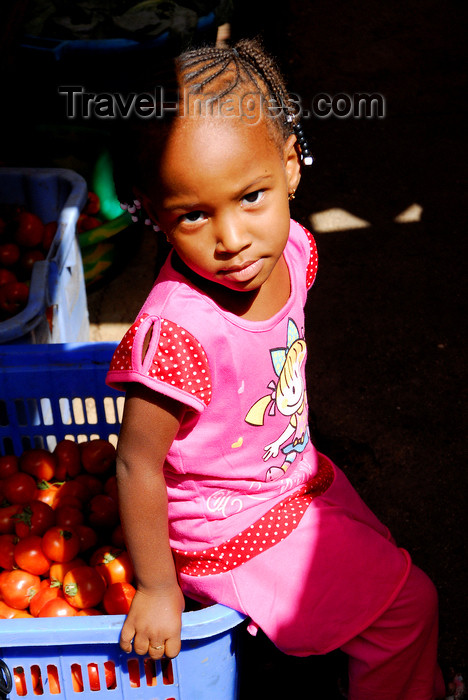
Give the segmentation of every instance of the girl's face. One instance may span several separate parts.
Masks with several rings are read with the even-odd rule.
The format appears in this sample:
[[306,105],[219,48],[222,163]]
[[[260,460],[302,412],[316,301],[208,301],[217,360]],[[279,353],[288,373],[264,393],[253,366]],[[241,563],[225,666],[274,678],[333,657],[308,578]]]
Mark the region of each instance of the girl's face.
[[181,260],[200,277],[235,291],[250,291],[258,289],[267,281],[281,256],[287,241],[290,221],[288,194],[296,189],[300,178],[300,166],[294,145],[295,137],[290,137],[281,150],[273,140],[263,118],[256,124],[246,123],[240,118],[196,116],[179,120],[167,141],[155,183],[143,199],[145,209],[156,219]]

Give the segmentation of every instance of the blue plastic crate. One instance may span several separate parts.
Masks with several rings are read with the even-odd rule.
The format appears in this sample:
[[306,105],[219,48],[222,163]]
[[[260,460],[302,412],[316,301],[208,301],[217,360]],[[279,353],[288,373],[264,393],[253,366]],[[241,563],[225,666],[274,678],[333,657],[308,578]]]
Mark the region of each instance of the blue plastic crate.
[[[30,699],[42,696],[70,700],[235,700],[238,688],[237,649],[239,626],[244,616],[219,604],[204,609],[183,613],[182,650],[176,660],[157,662],[120,651],[118,640],[124,616],[105,616],[0,620],[0,655],[11,674],[24,672],[25,693]],[[123,394],[106,386],[105,377],[116,343],[86,343],[78,344],[0,346],[0,453],[19,453],[31,446],[54,448],[57,441],[66,437],[82,441],[97,437],[116,442],[123,408]],[[88,670],[89,664],[97,664],[100,690],[91,689]],[[74,686],[73,679],[78,672],[84,684],[80,693]],[[106,687],[106,668],[115,679],[115,687]],[[20,697],[13,686],[10,698]],[[53,682],[54,678],[58,679],[59,693]]]
[[[24,36],[21,45],[22,50],[30,52],[37,57],[43,54],[52,56],[55,61],[63,61],[71,58],[78,60],[85,58],[89,58],[93,60],[99,60],[104,55],[111,58],[123,56],[128,59],[133,55],[139,54],[149,58],[155,49],[166,48],[170,38],[170,33],[166,31],[155,37],[139,40],[126,38],[88,39],[83,40],[77,39],[58,39],[29,35]],[[217,27],[215,12],[210,13],[198,19],[194,35],[199,39],[209,35],[214,39]]]
[[41,218],[44,223],[58,221],[58,228],[54,240],[45,260],[35,263],[32,274],[29,299],[26,308],[11,318],[0,323],[0,344],[15,343],[51,343],[84,342],[89,341],[89,321],[82,260],[76,234],[76,223],[81,210],[87,200],[87,185],[83,178],[71,170],[56,168],[39,169],[35,168],[0,168],[0,203],[23,205]]

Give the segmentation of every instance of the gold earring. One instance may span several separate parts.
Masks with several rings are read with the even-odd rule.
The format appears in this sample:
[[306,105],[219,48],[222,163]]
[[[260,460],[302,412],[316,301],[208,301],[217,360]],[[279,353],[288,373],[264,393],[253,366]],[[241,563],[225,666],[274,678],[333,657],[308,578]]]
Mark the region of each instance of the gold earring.
[[289,201],[294,200],[295,198],[295,192],[293,191],[288,194],[288,197]]

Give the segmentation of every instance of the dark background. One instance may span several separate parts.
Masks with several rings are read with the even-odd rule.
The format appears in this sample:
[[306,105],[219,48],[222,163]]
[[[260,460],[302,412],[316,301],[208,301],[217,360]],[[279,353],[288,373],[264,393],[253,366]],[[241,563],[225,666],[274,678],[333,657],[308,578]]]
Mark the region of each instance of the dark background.
[[[267,3],[236,1],[232,27],[233,38],[260,35],[306,108],[318,93],[378,92],[386,98],[386,116],[382,119],[309,118],[302,121],[316,162],[304,175],[292,208],[293,216],[310,228],[309,214],[338,206],[372,224],[366,229],[316,235],[319,252],[319,274],[307,305],[308,389],[312,432],[317,446],[335,460],[379,517],[390,527],[398,543],[409,550],[415,563],[425,570],[437,586],[440,597],[440,661],[447,680],[456,671],[468,676],[467,645],[467,504],[465,328],[466,324],[466,99],[465,11],[460,3],[435,0],[377,3],[366,0]],[[8,124],[3,130],[0,153],[20,165],[27,162],[31,128],[55,111],[57,66],[39,66],[18,56],[24,1],[4,4],[5,18],[1,57],[4,77],[2,112]],[[302,698],[305,683],[316,700],[338,698],[337,677],[344,677],[345,661],[340,654],[309,660],[285,658],[260,635],[256,640],[244,635],[242,698]],[[421,221],[398,225],[393,219],[414,203],[422,208]],[[125,73],[112,73],[114,81],[132,80],[133,66]]]
[[[310,228],[309,214],[338,206],[371,223],[371,227],[350,232],[316,234],[319,253],[319,274],[307,305],[308,389],[312,428],[317,446],[340,465],[369,505],[390,528],[399,545],[409,549],[414,561],[434,580],[440,595],[440,661],[447,679],[453,668],[467,676],[467,557],[466,346],[467,290],[466,128],[467,124],[465,38],[466,14],[459,3],[415,0],[389,3],[291,0],[273,11],[270,3],[244,3],[233,28],[238,35],[254,34],[253,24],[281,65],[292,91],[300,95],[305,108],[318,93],[381,93],[386,99],[385,119],[303,119],[303,126],[316,161],[304,176],[292,206],[293,216]],[[315,663],[294,661],[288,679],[301,675],[303,682],[321,676],[319,698],[334,697],[333,675],[341,660],[335,657]],[[396,224],[393,219],[415,202],[423,208],[420,223]],[[268,675],[279,678],[274,662]]]

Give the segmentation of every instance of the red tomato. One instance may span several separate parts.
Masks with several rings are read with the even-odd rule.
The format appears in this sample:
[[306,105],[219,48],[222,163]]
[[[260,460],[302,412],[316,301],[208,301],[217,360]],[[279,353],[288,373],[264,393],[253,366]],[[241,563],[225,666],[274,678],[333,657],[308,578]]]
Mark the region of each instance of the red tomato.
[[58,225],[56,221],[55,221],[44,224],[43,230],[42,245],[43,250],[47,253],[51,246],[57,231]]
[[84,521],[84,513],[80,508],[68,505],[59,505],[55,510],[56,524],[64,528],[71,527],[75,529],[78,525],[82,525]]
[[[78,663],[71,664],[72,677],[72,681],[73,689],[75,693],[79,693],[83,692],[84,687],[81,667]],[[80,615],[80,611],[76,614]]]
[[37,262],[45,260],[45,255],[43,251],[35,248],[31,248],[22,251],[20,257],[19,264],[19,269],[23,277],[26,276],[27,280],[31,277],[34,264]]
[[35,535],[31,535],[19,540],[15,547],[14,554],[16,563],[19,568],[39,576],[43,575],[49,570],[51,563],[50,558],[44,554],[42,547],[42,537]]
[[75,481],[83,485],[85,488],[88,495],[88,500],[94,496],[104,492],[104,486],[101,480],[97,477],[91,474],[87,473],[80,473],[75,479]]
[[102,225],[101,220],[96,217],[88,215],[84,213],[79,216],[77,223],[77,229],[78,233],[80,233],[91,230],[98,227]]
[[109,585],[104,594],[103,601],[104,610],[109,614],[126,614],[130,611],[130,606],[136,591],[132,584],[125,582],[117,582]]
[[31,535],[43,535],[45,531],[55,524],[55,514],[51,506],[39,500],[32,500],[26,505],[18,510],[13,517],[15,524],[15,532],[18,537],[22,538]]
[[19,246],[14,243],[8,242],[0,245],[0,264],[6,268],[10,268],[14,266],[18,261],[20,257],[20,250]]
[[25,610],[28,606],[32,598],[40,587],[40,577],[34,574],[18,569],[9,572],[2,581],[1,586],[1,591],[3,595],[4,603],[19,610]]
[[92,498],[89,504],[88,521],[90,525],[96,528],[113,528],[119,523],[119,512],[118,505],[114,499],[105,494],[98,494]]
[[101,602],[106,586],[102,578],[94,568],[89,566],[81,566],[71,570],[65,575],[63,583],[63,589],[65,598],[69,604],[76,608],[87,608],[94,607]]
[[23,452],[19,460],[19,466],[20,470],[33,476],[39,480],[51,481],[54,477],[57,463],[55,456],[45,449],[39,448],[33,448]]
[[17,244],[24,247],[35,247],[41,244],[43,236],[43,224],[40,218],[31,212],[24,211],[19,214],[17,219],[18,225],[14,235]]
[[0,537],[0,568],[7,570],[11,570],[15,567],[15,563],[14,552],[18,539],[15,534],[2,534]]
[[94,529],[89,526],[85,525],[79,525],[75,528],[80,538],[80,552],[83,552],[89,550],[97,545],[98,539],[97,533]]
[[0,456],[0,479],[3,479],[17,472],[18,471],[19,459],[14,455],[7,455],[3,456]]
[[51,483],[44,480],[42,480],[37,483],[37,490],[34,498],[48,504],[53,508],[57,499],[60,488],[58,484]]
[[26,618],[32,618],[32,615],[25,610],[16,610],[15,615],[14,613],[13,619]]
[[78,535],[72,528],[62,528],[59,526],[53,526],[43,535],[42,542],[42,547],[45,555],[55,562],[64,562],[69,561],[76,557],[79,551],[80,545],[80,540]]
[[75,499],[78,503],[85,502],[88,498],[88,494],[85,485],[74,479],[64,482],[59,488],[59,492],[57,496],[57,506],[64,503],[63,502],[65,498],[70,498]]
[[117,478],[115,474],[113,474],[107,479],[105,483],[104,488],[105,493],[113,498],[118,503],[118,491]]
[[[99,691],[101,688],[101,684],[98,666],[96,663],[91,663],[87,665],[89,682],[91,691]],[[104,663],[104,672],[106,688],[109,690],[116,688],[116,678],[114,662],[108,661]]]
[[0,311],[5,315],[10,317],[18,313],[26,307],[29,295],[29,288],[27,284],[23,282],[10,282],[0,286]]
[[77,615],[80,616],[95,616],[102,615],[102,612],[95,608],[85,608],[77,611]]
[[59,586],[52,587],[51,585],[45,587],[41,587],[31,600],[29,607],[30,612],[33,617],[37,617],[46,603],[57,598],[63,599],[63,592]]
[[67,572],[74,568],[85,565],[85,561],[80,558],[75,558],[67,562],[55,562],[51,565],[49,574],[51,582],[57,584],[55,583],[63,584],[63,580]]
[[0,286],[9,282],[16,282],[17,278],[15,274],[10,270],[6,268],[2,267],[0,267]]
[[39,618],[46,617],[62,617],[75,616],[77,611],[63,598],[58,597],[49,601],[42,607],[40,612],[38,615]]
[[72,478],[78,475],[81,469],[80,450],[78,443],[68,439],[64,439],[58,442],[54,450],[54,455],[56,456],[58,464],[57,467],[60,474],[59,478],[63,480],[67,476]]
[[59,694],[61,691],[59,676],[58,670],[56,666],[48,664],[47,669],[47,677],[49,685],[49,692],[52,694]]
[[3,601],[0,601],[0,619],[13,619],[18,611],[18,610],[8,605]]
[[4,479],[2,483],[4,497],[12,504],[25,504],[33,500],[36,494],[36,480],[30,475],[25,473],[17,472]]
[[15,522],[14,517],[22,507],[18,504],[17,504],[0,507],[0,534],[4,534],[13,533],[15,530]]
[[114,546],[122,549],[126,547],[124,535],[122,525],[119,523],[113,531],[111,537],[111,541]]
[[86,442],[80,443],[81,458],[83,467],[88,473],[95,474],[103,474],[114,464],[116,455],[115,447],[109,442],[103,439],[96,439]]
[[98,213],[100,209],[100,200],[98,195],[92,191],[88,191],[88,199],[86,204],[83,210],[83,213],[89,215],[94,215]]
[[134,575],[134,571],[130,556],[127,551],[117,549],[113,547],[104,546],[97,549],[90,558],[90,564],[95,567],[98,572],[102,575],[108,585],[118,582],[126,582],[130,583],[133,579]]

